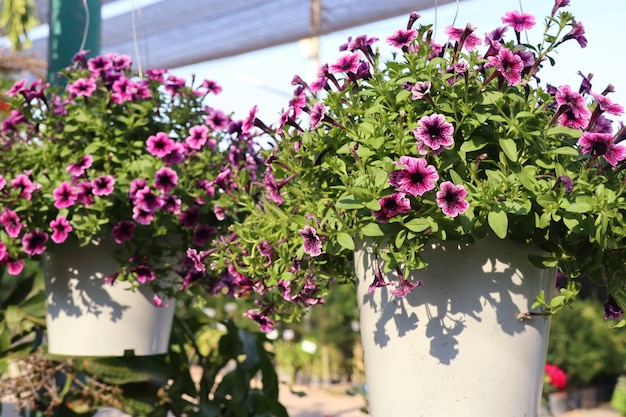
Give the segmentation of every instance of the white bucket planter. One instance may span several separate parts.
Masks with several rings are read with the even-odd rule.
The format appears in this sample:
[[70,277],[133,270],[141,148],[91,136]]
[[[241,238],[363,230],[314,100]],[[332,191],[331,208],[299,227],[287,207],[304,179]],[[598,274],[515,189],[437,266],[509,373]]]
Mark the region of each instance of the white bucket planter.
[[[423,257],[430,263],[426,269],[414,272],[409,279],[423,281],[424,285],[416,288],[404,299],[389,294],[388,286],[367,294],[368,287],[374,280],[372,248],[357,250],[355,254],[355,266],[358,279],[358,297],[370,412],[372,417],[482,417],[486,415],[502,417],[537,417],[539,410],[550,321],[536,315],[520,322],[517,315],[529,311],[534,300],[541,290],[551,295],[555,280],[555,271],[537,269],[528,261],[529,247],[493,238],[462,246],[448,242],[428,250]],[[393,273],[387,280],[397,280]]]
[[104,278],[115,271],[118,265],[111,254],[111,250],[104,245],[89,245],[81,248],[77,243],[65,243],[47,252],[45,262],[48,349],[51,354],[81,356],[122,356],[131,352],[137,355],[151,355],[167,353],[174,311],[174,303],[167,307],[155,307],[152,300],[153,293],[148,289],[128,291],[128,283],[115,281],[114,285],[105,284]]

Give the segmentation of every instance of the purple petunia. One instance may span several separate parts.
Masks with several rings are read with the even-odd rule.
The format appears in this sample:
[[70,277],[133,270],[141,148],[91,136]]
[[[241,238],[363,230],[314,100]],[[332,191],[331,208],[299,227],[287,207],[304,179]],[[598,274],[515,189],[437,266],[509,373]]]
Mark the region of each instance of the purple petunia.
[[152,191],[149,186],[145,186],[137,191],[133,199],[133,203],[141,210],[147,212],[153,213],[159,209],[163,206],[163,201],[160,196],[159,196]]
[[51,240],[55,243],[60,244],[64,242],[67,238],[69,234],[73,229],[69,222],[65,216],[60,216],[50,222],[50,227],[52,230]]
[[131,273],[135,274],[136,278],[139,283],[143,284],[149,281],[153,281],[157,278],[154,272],[149,266],[145,265],[140,265],[135,267],[131,268]]
[[405,193],[400,192],[384,197],[378,200],[382,209],[378,210],[372,210],[372,215],[374,215],[377,221],[381,223],[387,223],[392,218],[398,215],[406,213],[411,210],[410,202]]
[[[436,151],[443,147],[448,147],[454,144],[453,133],[454,133],[454,129],[453,125],[445,121],[445,115],[435,113],[429,116],[422,117],[418,122],[418,126],[412,130],[418,142],[418,150],[425,149],[419,145],[424,145],[433,150]],[[419,153],[423,154],[423,150]]]
[[613,133],[602,133],[584,132],[578,140],[578,145],[581,146],[583,154],[589,154],[593,157],[601,156],[613,166],[626,158],[626,147],[622,145],[618,145],[614,143],[613,137]]
[[154,187],[160,190],[165,193],[167,193],[176,187],[178,183],[178,177],[177,172],[170,168],[164,167],[158,170],[155,174]]
[[81,158],[75,163],[71,163],[66,169],[67,172],[75,178],[79,177],[84,174],[85,171],[92,166],[93,161],[93,157],[90,155],[86,155]]
[[319,102],[314,105],[310,115],[311,123],[311,129],[314,129],[318,127],[324,117],[325,114],[327,109],[323,102]]
[[516,32],[520,32],[526,29],[531,29],[536,23],[534,16],[526,13],[523,13],[516,11],[505,12],[505,16],[501,18],[502,22],[513,28]]
[[199,125],[193,126],[189,129],[189,136],[185,140],[185,142],[190,149],[196,150],[200,150],[207,142],[209,129],[206,125]]
[[16,212],[10,209],[6,208],[0,213],[0,224],[4,227],[7,234],[12,238],[18,237],[20,233],[22,228],[22,224],[19,217]]
[[298,231],[298,232],[304,240],[304,252],[312,256],[317,256],[321,255],[322,251],[322,244],[321,240],[317,234],[316,229],[308,225]]
[[105,175],[97,178],[91,181],[92,191],[93,195],[99,196],[103,196],[110,195],[114,191],[114,187],[115,181],[112,175]]
[[469,204],[465,199],[467,192],[465,188],[461,185],[456,185],[451,182],[447,181],[441,184],[440,189],[436,195],[437,205],[442,209],[443,213],[451,217],[455,217],[459,214],[463,213],[469,208]]
[[329,69],[331,74],[342,73],[346,73],[350,72],[354,73],[357,71],[360,61],[360,55],[357,53],[353,53],[351,54],[346,54],[339,57],[336,63],[331,65]]
[[398,48],[408,47],[415,39],[418,33],[415,29],[399,29],[385,39],[391,46]]
[[129,221],[120,221],[113,227],[112,232],[116,243],[120,244],[131,239],[134,235],[135,230],[136,226],[136,223]]
[[70,207],[76,203],[77,199],[77,192],[76,187],[72,186],[69,182],[62,182],[58,187],[53,190],[54,205],[57,209],[61,209],[65,208]]
[[435,188],[436,182],[439,178],[435,167],[427,164],[426,159],[406,156],[402,156],[396,164],[405,167],[390,173],[389,184],[395,187],[400,191],[415,196],[421,196],[426,192]]
[[20,190],[20,197],[29,200],[32,198],[32,193],[39,189],[39,185],[35,184],[26,174],[18,174],[11,182],[12,187],[17,190]]
[[68,85],[67,88],[71,95],[73,97],[77,96],[90,97],[96,89],[97,87],[95,79],[91,78],[80,78],[73,83]]
[[159,132],[155,135],[151,135],[146,142],[146,146],[147,150],[150,154],[159,158],[163,158],[173,150],[174,150],[174,141],[168,137],[167,133]]
[[48,240],[48,234],[42,231],[38,230],[34,230],[25,234],[22,239],[22,246],[25,253],[30,256],[38,255],[44,252],[46,248],[46,244]]

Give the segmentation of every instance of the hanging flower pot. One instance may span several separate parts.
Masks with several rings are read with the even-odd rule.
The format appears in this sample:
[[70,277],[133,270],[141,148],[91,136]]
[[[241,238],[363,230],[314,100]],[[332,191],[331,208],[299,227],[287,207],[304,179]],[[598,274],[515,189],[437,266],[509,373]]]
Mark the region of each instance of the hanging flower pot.
[[81,246],[76,242],[69,241],[47,252],[44,261],[45,269],[48,342],[48,350],[51,354],[85,356],[122,356],[130,351],[136,355],[151,355],[167,353],[174,311],[174,303],[164,307],[155,306],[152,299],[154,292],[148,288],[139,286],[136,290],[129,290],[129,282],[115,281],[111,284],[105,283],[105,278],[115,272],[119,266],[112,255],[112,245],[105,244]]
[[[470,245],[463,245],[447,242],[431,246],[423,255],[429,266],[412,274],[410,281],[424,284],[402,298],[394,294],[400,286],[388,286],[370,291],[377,268],[373,247],[367,246],[355,251],[355,266],[358,278],[358,296],[370,410],[371,416],[478,417],[486,414],[501,416],[536,416],[539,411],[550,320],[540,316],[520,317],[529,311],[537,294],[542,290],[549,294],[554,286],[555,270],[535,268],[528,260],[529,247],[512,242],[486,238]],[[398,279],[394,274],[388,274],[387,283]]]

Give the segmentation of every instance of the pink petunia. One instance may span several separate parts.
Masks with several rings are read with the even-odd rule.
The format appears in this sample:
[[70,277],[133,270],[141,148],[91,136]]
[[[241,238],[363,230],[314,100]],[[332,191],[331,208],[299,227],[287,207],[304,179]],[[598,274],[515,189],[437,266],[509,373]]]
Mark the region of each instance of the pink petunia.
[[426,159],[406,156],[402,156],[396,164],[405,167],[390,173],[389,184],[395,187],[400,191],[415,196],[421,196],[428,191],[434,189],[437,181],[439,177],[434,166],[428,165]]
[[372,210],[372,214],[379,223],[387,223],[392,218],[398,215],[406,213],[411,210],[410,202],[405,193],[399,192],[379,199],[381,210]]
[[55,243],[60,244],[64,242],[67,238],[69,234],[73,229],[69,222],[65,216],[60,216],[50,222],[50,227],[53,232],[51,236],[51,240]]
[[526,29],[531,29],[536,23],[534,16],[526,13],[522,13],[518,11],[505,12],[505,16],[501,18],[502,22],[508,25],[513,28],[516,32],[520,32]]
[[57,209],[61,209],[73,206],[77,200],[77,189],[68,182],[62,182],[58,187],[53,190],[54,205]]
[[453,136],[454,130],[453,125],[445,121],[445,116],[441,114],[435,114],[422,117],[418,122],[418,126],[412,130],[419,144],[425,145],[429,148],[436,151],[443,147],[448,147],[454,144]]
[[171,152],[174,148],[174,141],[168,137],[166,133],[162,132],[158,132],[156,135],[152,135],[147,139],[146,144],[147,151],[152,155],[157,157],[162,158]]
[[298,231],[299,235],[304,239],[304,252],[312,256],[319,256],[322,252],[322,243],[318,235],[316,229],[308,225]]
[[584,132],[578,140],[578,145],[581,146],[583,154],[588,154],[594,157],[602,156],[610,165],[615,166],[621,161],[626,158],[626,146],[615,144],[612,133],[600,133]]
[[6,232],[11,238],[15,238],[19,236],[22,226],[20,219],[16,212],[10,209],[6,208],[0,214],[0,224],[4,227]]

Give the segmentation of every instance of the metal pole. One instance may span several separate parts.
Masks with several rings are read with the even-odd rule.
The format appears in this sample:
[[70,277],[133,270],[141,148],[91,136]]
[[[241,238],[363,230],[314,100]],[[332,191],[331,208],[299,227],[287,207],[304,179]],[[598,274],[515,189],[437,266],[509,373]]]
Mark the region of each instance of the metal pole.
[[57,72],[71,64],[73,56],[81,50],[89,50],[89,57],[97,56],[100,52],[101,24],[101,0],[50,0],[50,14],[49,18],[50,26],[48,56],[48,79],[50,83],[60,82],[56,76]]

